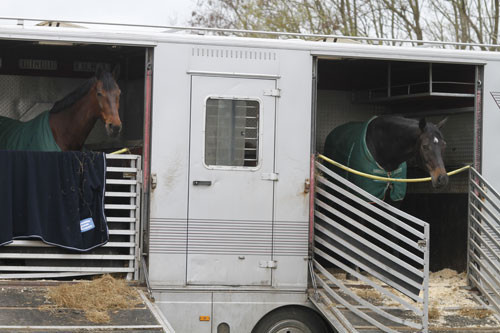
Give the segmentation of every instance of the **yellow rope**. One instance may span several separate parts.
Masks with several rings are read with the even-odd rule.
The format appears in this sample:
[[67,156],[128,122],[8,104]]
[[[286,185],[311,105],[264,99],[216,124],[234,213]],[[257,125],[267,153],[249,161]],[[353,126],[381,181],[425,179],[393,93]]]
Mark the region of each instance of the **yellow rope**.
[[[422,178],[406,179],[397,179],[377,176],[361,172],[350,168],[330,159],[324,155],[318,154],[318,157],[329,163],[334,165],[342,169],[357,175],[371,179],[383,181],[413,183],[431,181],[431,177]],[[454,175],[464,171],[470,168],[470,165],[468,165],[463,167],[447,173],[448,177]]]
[[128,148],[124,148],[110,153],[111,154],[117,154],[130,153],[130,150]]

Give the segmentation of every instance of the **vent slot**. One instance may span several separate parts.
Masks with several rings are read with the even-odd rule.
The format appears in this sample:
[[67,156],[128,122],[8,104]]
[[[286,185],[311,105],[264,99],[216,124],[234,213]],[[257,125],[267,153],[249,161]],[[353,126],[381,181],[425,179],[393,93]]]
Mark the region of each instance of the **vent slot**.
[[192,49],[192,56],[195,57],[218,58],[233,59],[249,60],[264,61],[276,61],[276,53],[271,51],[251,50],[233,49],[211,48],[204,48],[196,47]]

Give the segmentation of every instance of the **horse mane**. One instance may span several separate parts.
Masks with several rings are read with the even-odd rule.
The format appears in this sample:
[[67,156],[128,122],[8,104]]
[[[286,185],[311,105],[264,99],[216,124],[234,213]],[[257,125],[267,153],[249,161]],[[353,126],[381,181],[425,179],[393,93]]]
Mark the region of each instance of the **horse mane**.
[[83,84],[67,95],[55,103],[49,112],[52,113],[57,113],[62,111],[70,107],[86,95],[91,88],[97,80],[102,80],[104,90],[108,91],[113,89],[116,85],[115,81],[112,75],[108,72],[102,72],[99,78],[94,76],[87,80]]

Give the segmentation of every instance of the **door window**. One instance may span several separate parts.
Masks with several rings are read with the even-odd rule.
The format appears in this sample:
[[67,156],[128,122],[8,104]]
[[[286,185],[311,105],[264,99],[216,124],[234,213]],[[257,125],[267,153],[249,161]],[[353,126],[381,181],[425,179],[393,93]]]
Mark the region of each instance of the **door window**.
[[206,106],[204,160],[206,166],[246,167],[253,168],[257,167],[259,163],[259,129],[260,103],[255,100],[207,98]]

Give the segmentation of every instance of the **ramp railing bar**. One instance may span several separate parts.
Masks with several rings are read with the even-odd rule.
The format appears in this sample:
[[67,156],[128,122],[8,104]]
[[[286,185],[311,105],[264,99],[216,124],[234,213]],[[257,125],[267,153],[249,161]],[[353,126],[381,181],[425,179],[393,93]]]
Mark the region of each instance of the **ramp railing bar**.
[[[370,286],[382,294],[388,297],[392,300],[399,303],[419,316],[423,315],[422,310],[415,306],[411,304],[397,295],[384,288],[362,274],[344,264],[327,254],[323,251],[319,249],[315,249],[315,252],[323,258],[334,264],[340,268],[354,276],[359,280]],[[369,305],[370,309],[371,308],[376,306]],[[315,264],[318,262],[314,259]],[[335,280],[340,283],[339,279]],[[323,280],[319,278],[318,281]],[[315,267],[319,265],[318,263]],[[320,267],[323,268],[323,266]]]
[[496,191],[475,169],[471,168],[469,175],[469,200],[468,253],[467,274],[470,284],[478,289],[491,307],[498,313],[500,313],[500,257],[499,253],[500,247],[500,220],[498,217],[500,214],[500,195]]
[[[471,206],[480,214],[484,216],[482,217],[486,217],[481,213],[480,213],[480,209],[485,211],[497,224],[500,224],[500,220],[494,212],[487,206],[483,203],[483,199],[489,203],[495,211],[500,211],[500,209],[491,199],[487,197],[487,193],[478,187],[477,184],[472,184],[473,190],[472,192],[471,190],[471,195],[475,200],[474,202],[481,207]],[[481,193],[481,197],[477,196],[479,195],[474,192],[477,191]],[[498,235],[500,235],[500,231],[495,230]]]
[[[398,219],[392,216],[377,208],[363,200],[358,198],[352,198],[352,200],[361,205],[380,216],[383,217],[399,227],[405,227],[406,225]],[[337,186],[330,182],[325,178],[321,176],[317,176],[317,180],[326,185],[330,188],[341,194],[345,196],[349,195],[349,192]],[[371,223],[378,226],[382,229],[387,231],[388,227],[375,220],[366,214],[361,212],[365,217],[370,220]],[[340,199],[333,197],[322,189],[322,194],[328,197],[329,200],[339,203]],[[403,241],[409,245],[414,245],[412,241],[408,238],[402,235],[398,235],[399,239]],[[415,229],[411,228],[411,230],[407,230],[419,238],[424,237],[423,233],[422,233]],[[351,205],[348,206],[352,207]]]
[[[319,293],[329,297],[329,307],[335,307],[333,300],[384,332],[397,332],[392,326],[363,311],[367,309],[391,322],[428,333],[429,241],[429,225],[422,220],[400,211],[359,188],[317,161],[316,164],[315,213],[314,258],[313,260],[317,282],[322,288]],[[405,316],[391,313],[355,293],[331,273],[317,260],[321,259],[331,265],[355,277],[360,281],[394,302],[398,304],[397,309],[410,311],[416,316],[411,319]],[[396,294],[391,287],[405,295],[408,299]],[[360,268],[364,273],[359,272],[353,266]]]
[[[352,199],[368,208],[373,207],[373,211],[377,208],[372,206],[369,202],[376,202],[380,206],[385,209],[397,214],[401,217],[408,220],[413,223],[419,226],[424,227],[427,223],[417,218],[402,211],[395,212],[393,207],[365,191],[356,186],[347,180],[341,177],[335,177],[335,180],[345,186],[349,188],[355,188],[357,194],[363,197],[367,200],[359,199],[361,200]],[[338,175],[322,164],[316,161],[316,167],[323,172],[333,177],[332,175]],[[388,215],[380,210],[376,211],[386,215],[386,218],[390,219],[390,215]]]
[[[349,261],[386,284],[402,292],[407,296],[412,298],[416,302],[422,303],[424,300],[417,295],[401,285],[386,278],[381,274],[372,269],[366,265],[355,259],[340,249],[332,246],[327,242],[319,237],[315,238],[315,240],[317,243],[322,245],[330,250],[334,251],[336,254],[340,255],[345,259],[349,260]],[[322,257],[342,268],[345,268],[341,265],[337,265],[338,261],[334,262],[334,259],[326,256],[325,252],[318,250],[317,249],[316,253],[321,254]],[[355,271],[348,268],[344,270],[355,276],[359,279],[359,274],[356,274]],[[372,263],[376,263],[380,265],[381,263],[371,258]],[[382,265],[384,269],[387,269],[387,266]],[[410,280],[405,282],[412,281]],[[327,235],[330,236],[331,234]]]
[[[423,325],[403,319],[402,319],[391,314],[379,307],[374,306],[370,303],[357,295],[348,288],[325,269],[322,265],[315,261],[316,266],[320,272],[326,276],[329,282],[333,282],[336,286],[350,297],[360,304],[364,306],[369,308],[378,314],[387,318],[394,322],[398,323],[414,328],[421,329]],[[331,289],[328,285],[323,279],[320,282],[326,290],[330,291]],[[366,315],[369,319],[368,321],[378,327],[378,326],[375,322],[379,323],[370,316]],[[357,311],[362,312],[357,309]]]
[[333,303],[328,297],[322,290],[317,291],[320,295],[322,300],[326,302],[330,311],[338,321],[339,323],[343,325],[344,330],[345,330],[350,333],[356,333],[358,332],[341,312],[341,311],[337,309]]
[[[332,201],[341,205],[365,220],[366,222],[370,222],[374,225],[387,232],[391,232],[393,236],[411,246],[415,249],[423,253],[424,249],[420,246],[410,239],[402,235],[394,234],[392,229],[380,222],[353,207],[349,204],[335,197],[321,188],[317,188],[316,193],[320,194]],[[399,227],[404,228],[418,237],[423,238],[424,234],[412,228],[408,228],[406,224],[370,204],[335,185],[321,176],[317,176],[316,179],[318,182],[326,185],[330,188],[343,195],[386,218]],[[346,219],[353,225],[366,232],[372,232],[364,226],[324,203],[320,200],[316,198],[316,202],[321,206],[334,214],[338,214],[341,218]],[[423,259],[407,251],[386,238],[382,236],[374,234],[373,237],[381,237],[385,244],[391,246],[415,261],[420,264],[424,264]],[[322,165],[318,163],[317,168],[348,186],[354,188],[355,186]],[[372,197],[371,199],[380,201],[378,198]],[[358,192],[363,190],[357,188]],[[389,209],[393,209],[390,205]]]
[[[471,244],[477,247],[478,248],[473,250],[475,250],[483,252],[486,256],[486,253],[481,248],[481,247],[485,247],[497,261],[500,261],[500,256],[489,244],[485,242],[482,244],[478,244],[476,240],[481,238],[481,233],[483,233],[498,246],[498,242],[494,240],[490,237],[492,236],[488,234],[488,232],[484,227],[480,225],[479,221],[476,220],[475,217],[471,216],[475,224],[474,227],[479,229],[479,232],[473,229],[469,230],[475,238],[471,238]],[[493,265],[493,263],[487,255],[484,259],[488,261],[489,261],[489,263]],[[494,269],[498,271],[500,276],[500,271],[498,267],[494,266],[492,266]]]
[[[387,251],[367,240],[360,238],[357,240],[364,245],[370,248],[379,254],[402,266],[407,270],[410,271],[417,276],[422,277],[422,272],[416,268],[408,264]],[[320,218],[344,233],[354,238],[358,237],[355,233],[342,226],[326,216],[320,212],[316,212],[316,216]],[[331,234],[330,238],[338,238],[329,231],[318,224],[317,229],[325,234]],[[345,219],[350,222],[355,226],[359,224],[348,218]],[[390,273],[393,270],[389,267],[386,267]],[[363,228],[358,228],[364,231],[368,232],[369,231]],[[393,242],[386,240],[388,245]],[[381,236],[379,240],[385,240]],[[344,242],[343,240],[339,240],[340,243]],[[397,271],[392,274],[399,274]],[[417,289],[420,285],[416,284]],[[380,265],[386,265],[381,263],[380,263]],[[350,246],[346,245],[348,247]]]
[[[471,258],[477,260],[475,261],[480,262],[483,260],[487,261],[489,265],[493,265],[493,263],[488,257],[486,253],[479,246],[476,242],[472,241],[473,242],[474,250],[471,254]],[[485,270],[485,272],[490,278],[495,279],[495,276],[498,276],[499,270],[498,272],[498,268],[494,268],[492,267],[495,272],[490,272],[489,270]],[[479,275],[485,277],[487,277],[483,275],[482,274],[480,270],[478,270],[482,267],[484,268],[489,267],[484,265],[478,264],[479,269],[472,265],[471,269],[473,270]],[[500,293],[498,290],[498,285],[497,288],[493,288],[491,292],[500,297]],[[485,258],[481,258],[473,252],[475,251],[479,252],[480,255],[484,257]],[[489,284],[491,288],[491,284],[486,280],[485,279],[485,283]]]
[[[423,299],[416,294],[410,291],[396,282],[392,281],[380,273],[374,270],[365,264],[356,259],[352,256],[348,254],[340,248],[333,246],[327,241],[319,237],[315,237],[315,241],[320,244],[336,253],[370,274],[375,277],[389,285],[401,291],[406,295],[418,302],[423,302]],[[393,270],[389,271],[388,267],[372,257],[370,259],[371,263],[375,263],[382,267],[389,273],[395,272]],[[333,258],[324,257],[325,253],[316,248],[315,253],[321,253],[322,256],[332,262]],[[333,237],[332,233],[328,232],[329,233],[325,234],[336,241],[340,241],[338,237]],[[346,247],[352,250],[357,252],[352,246],[346,246],[347,242],[338,242]],[[359,278],[358,274],[354,273],[354,271],[350,269],[345,270]],[[406,282],[410,284],[411,280],[403,278],[402,279]],[[323,228],[318,228],[318,230],[323,232]],[[336,264],[339,262],[334,263],[338,266],[340,266]]]
[[[490,195],[489,196],[490,191],[493,195],[495,195],[494,191],[496,190],[492,190],[487,187],[486,184],[482,184],[483,186],[484,187],[478,186],[480,185],[474,182],[471,182],[470,184],[472,188],[473,189],[472,194],[476,195],[476,197],[480,200],[479,204],[480,203],[484,200],[485,200],[495,208],[495,210],[500,210],[500,207],[497,202],[493,201]],[[478,194],[481,194],[481,197],[478,196]],[[480,193],[475,194],[476,191]],[[495,199],[500,200],[498,197]],[[487,191],[485,189],[486,187]],[[478,176],[473,176],[476,177]]]
[[[481,218],[481,223],[474,215],[470,216],[471,221],[473,226],[479,229],[490,241],[490,242],[500,248],[500,244],[499,240],[494,238],[492,234],[493,233],[500,237],[500,233],[495,228],[488,220],[486,216],[480,212],[480,211],[477,207],[471,206],[472,212],[477,216]],[[492,251],[491,254],[498,258],[496,259],[500,261],[500,257],[496,250],[490,249]],[[481,224],[482,221],[488,227],[492,229],[490,231],[486,230]],[[482,237],[473,228],[469,231],[472,232],[479,237]],[[487,246],[487,242],[483,245]]]
[[482,185],[487,188],[490,194],[491,194],[499,200],[500,200],[500,193],[498,193],[494,187],[485,179],[481,176],[478,171],[471,167],[470,170],[471,170],[470,173],[471,177],[475,180],[479,180]]
[[[360,217],[364,218],[373,225],[378,227],[382,230],[388,232],[392,232],[391,228],[390,228],[371,217],[361,211],[357,210],[351,205],[340,200],[334,197],[323,190],[318,188],[317,193],[322,195],[333,202],[339,204],[342,202],[343,207],[351,209],[355,213]],[[401,241],[405,242],[408,245],[419,251],[423,252],[421,248],[410,239],[402,235],[393,235]],[[321,200],[317,199],[318,204],[324,206],[323,208],[342,215],[347,219],[347,216],[330,207],[322,202]],[[317,178],[318,182],[326,185],[330,184],[323,177],[319,176]],[[408,253],[408,256],[413,257],[415,261],[419,262],[421,259],[410,253]],[[339,191],[340,194],[348,195],[347,191]],[[394,247],[398,247],[397,245],[387,239],[384,239],[391,243]],[[398,223],[394,223],[400,227],[401,227],[402,223],[398,219]],[[403,249],[399,247],[400,251],[407,251]],[[353,223],[357,223],[354,220]]]

